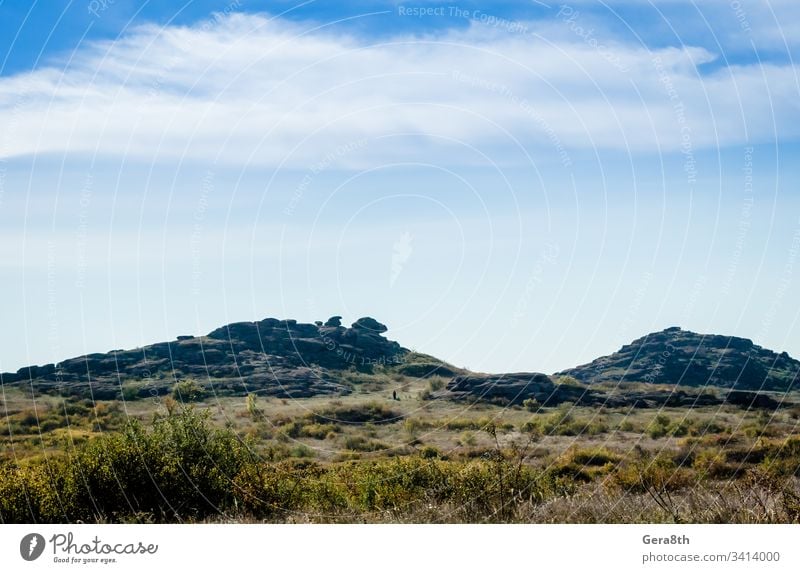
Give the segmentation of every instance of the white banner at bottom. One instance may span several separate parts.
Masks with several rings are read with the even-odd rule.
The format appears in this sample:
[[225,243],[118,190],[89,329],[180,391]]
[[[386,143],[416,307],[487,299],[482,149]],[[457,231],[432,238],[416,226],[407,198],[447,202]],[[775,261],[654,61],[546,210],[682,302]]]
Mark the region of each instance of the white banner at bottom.
[[462,573],[488,573],[498,571],[793,571],[800,571],[800,526],[794,525],[319,525],[1,525],[0,530],[0,561],[3,571],[96,571],[121,572],[166,571],[176,567],[183,571],[272,571],[372,573],[455,571]]

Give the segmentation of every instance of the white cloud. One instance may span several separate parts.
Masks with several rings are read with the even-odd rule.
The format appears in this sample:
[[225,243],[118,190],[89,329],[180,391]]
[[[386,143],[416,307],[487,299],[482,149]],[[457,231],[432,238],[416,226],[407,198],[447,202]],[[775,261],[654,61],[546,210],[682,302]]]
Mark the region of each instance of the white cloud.
[[[41,153],[100,153],[156,161],[188,158],[236,164],[283,165],[306,168],[346,142],[397,134],[421,133],[465,142],[501,156],[514,145],[512,135],[528,148],[553,149],[554,141],[566,148],[630,148],[635,151],[680,150],[687,131],[694,149],[750,141],[796,138],[800,134],[797,71],[792,65],[754,65],[725,68],[704,77],[694,67],[717,57],[701,47],[667,48],[654,52],[608,39],[594,42],[573,34],[548,40],[548,25],[531,23],[528,31],[541,31],[542,38],[478,26],[429,38],[400,37],[374,44],[264,16],[236,14],[204,28],[143,26],[117,41],[84,45],[63,68],[50,67],[0,80],[0,158]],[[370,147],[336,159],[346,165],[401,160],[416,156],[418,137],[380,152]],[[425,147],[431,161],[456,161],[452,147]]]

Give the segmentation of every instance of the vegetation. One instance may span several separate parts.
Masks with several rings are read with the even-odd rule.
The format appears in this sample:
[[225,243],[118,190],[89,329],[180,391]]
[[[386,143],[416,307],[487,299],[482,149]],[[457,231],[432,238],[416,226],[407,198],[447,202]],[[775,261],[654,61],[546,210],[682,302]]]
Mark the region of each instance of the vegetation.
[[173,389],[172,396],[174,399],[180,402],[194,402],[203,400],[208,394],[205,388],[192,379],[187,379],[176,383]]
[[[6,422],[0,442],[0,522],[156,522],[241,521],[298,522],[723,522],[782,523],[800,520],[800,434],[796,409],[748,410],[733,407],[630,409],[532,403],[509,406],[480,403],[467,406],[446,400],[420,400],[419,393],[440,384],[438,377],[390,380],[384,388],[367,394],[288,401],[266,396],[219,397],[202,404],[186,404],[188,397],[198,398],[190,382],[171,395],[127,401],[99,401],[29,394],[11,389],[1,396]],[[392,398],[394,387],[401,393],[399,401]]]
[[[156,416],[149,425],[130,420],[120,431],[107,433],[50,456],[0,464],[0,520],[6,522],[161,522],[216,520],[312,521],[319,522],[363,520],[375,522],[433,521],[440,522],[589,521],[692,521],[797,522],[800,518],[800,491],[797,478],[800,466],[800,437],[778,440],[761,439],[755,449],[745,444],[724,450],[707,438],[687,438],[679,451],[652,453],[639,448],[627,454],[602,446],[572,447],[543,464],[531,463],[531,454],[542,437],[535,432],[504,443],[502,430],[490,423],[480,433],[490,444],[479,457],[452,459],[430,445],[397,457],[326,463],[309,461],[314,451],[300,443],[286,449],[283,455],[258,451],[254,442],[213,424],[208,412],[189,407]],[[385,450],[387,445],[362,435],[346,437],[346,448],[358,452]]]

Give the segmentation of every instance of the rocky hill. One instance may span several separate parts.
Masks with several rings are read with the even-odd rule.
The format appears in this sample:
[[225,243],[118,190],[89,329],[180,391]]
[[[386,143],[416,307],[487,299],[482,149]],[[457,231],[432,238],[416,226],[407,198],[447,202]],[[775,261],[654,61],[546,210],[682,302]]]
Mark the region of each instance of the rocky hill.
[[649,334],[632,342],[613,354],[599,358],[590,363],[558,373],[555,376],[567,375],[587,384],[634,382],[700,387],[710,386],[747,391],[773,391],[784,392],[797,388],[800,364],[786,353],[779,354],[756,345],[749,339],[716,335],[703,335],[673,327],[659,332]]
[[772,408],[778,406],[776,401],[756,393],[738,396],[727,393],[716,394],[665,388],[639,389],[626,388],[608,389],[562,380],[539,373],[514,373],[510,374],[490,375],[469,374],[454,377],[444,390],[436,393],[434,397],[471,402],[488,401],[505,405],[555,406],[564,403],[586,406],[623,407],[627,408],[692,407],[719,405],[727,402],[739,405]]
[[458,369],[431,356],[409,351],[383,336],[388,328],[371,317],[360,318],[347,329],[337,315],[324,323],[307,324],[270,318],[257,322],[232,323],[202,336],[179,336],[177,340],[137,348],[83,356],[44,366],[32,366],[1,375],[3,384],[25,385],[38,392],[91,397],[95,399],[142,398],[170,393],[179,381],[192,380],[217,395],[244,395],[250,393],[290,398],[349,394],[353,388],[354,373],[376,376],[381,384],[397,384],[409,378],[443,377],[444,387],[429,394],[433,398],[472,402],[485,401],[506,405],[555,405],[562,403],[616,407],[695,407],[729,403],[744,407],[773,408],[786,401],[764,391],[784,392],[795,388],[800,372],[800,363],[785,354],[777,354],[741,338],[697,334],[674,327],[640,338],[613,354],[551,376],[537,373],[481,374]]
[[792,403],[778,393],[799,389],[800,363],[785,353],[779,354],[755,345],[751,340],[717,335],[702,335],[674,327],[639,338],[612,355],[599,358],[591,363],[548,376],[540,373],[486,374],[470,373],[454,377],[435,397],[471,402],[488,401],[504,404],[534,404],[549,406],[565,402],[582,405],[647,408],[668,407],[695,407],[728,404],[746,408],[774,408]]
[[167,394],[178,380],[193,379],[212,385],[215,392],[236,394],[254,392],[285,397],[306,397],[323,394],[347,394],[351,389],[341,382],[341,371],[352,369],[369,369],[372,365],[401,363],[408,350],[382,336],[387,327],[370,317],[360,318],[348,328],[341,326],[341,317],[332,317],[325,323],[305,324],[292,320],[265,319],[259,322],[238,322],[215,330],[204,336],[180,336],[175,341],[158,343],[131,350],[120,350],[77,357],[55,364],[25,367],[16,372],[1,374],[3,384],[30,384],[36,391],[62,394],[91,395],[96,399],[112,399],[120,396],[123,387],[134,393],[135,398]]

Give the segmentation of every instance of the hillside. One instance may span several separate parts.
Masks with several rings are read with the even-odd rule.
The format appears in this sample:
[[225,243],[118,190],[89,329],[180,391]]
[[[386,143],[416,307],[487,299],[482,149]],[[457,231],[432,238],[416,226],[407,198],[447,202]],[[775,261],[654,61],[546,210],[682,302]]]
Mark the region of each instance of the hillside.
[[786,392],[796,387],[800,370],[800,363],[785,353],[778,354],[754,344],[750,339],[717,335],[698,334],[675,327],[649,334],[632,342],[613,354],[596,359],[590,363],[560,372],[558,376],[570,376],[586,384],[636,382],[697,387],[712,386],[747,391],[771,391]]
[[122,386],[132,398],[167,394],[178,380],[193,379],[212,386],[216,394],[242,395],[251,392],[267,395],[299,398],[320,395],[348,394],[351,389],[341,381],[341,371],[365,369],[377,364],[398,364],[409,351],[382,336],[387,327],[369,317],[359,319],[348,328],[341,325],[341,317],[333,317],[324,323],[306,324],[291,320],[266,319],[258,322],[238,322],[216,329],[204,336],[179,336],[176,341],[158,343],[131,350],[120,350],[77,357],[54,364],[24,367],[16,372],[1,374],[3,384],[30,383],[37,391],[70,395],[91,395],[96,399],[112,399],[120,397]]
[[345,328],[338,316],[312,324],[268,318],[258,322],[231,323],[202,336],[180,336],[177,340],[131,349],[78,357],[42,366],[32,366],[1,375],[3,384],[30,386],[40,393],[106,400],[154,397],[173,392],[178,382],[192,379],[207,393],[219,396],[243,396],[249,394],[287,398],[335,397],[348,395],[358,387],[360,393],[403,387],[415,379],[438,377],[440,384],[431,388],[430,398],[467,402],[490,402],[500,405],[538,404],[549,407],[568,402],[573,405],[644,408],[712,406],[727,403],[748,407],[776,408],[782,400],[762,392],[793,390],[800,370],[800,363],[785,354],[777,354],[741,338],[697,334],[674,327],[642,337],[613,354],[551,376],[535,372],[484,374],[461,370],[431,356],[412,352],[384,336],[388,328],[373,318],[364,317]]
[[[306,324],[277,319],[231,324],[201,336],[75,358],[2,375],[0,450],[0,522],[61,522],[326,521],[400,520],[415,523],[441,520],[547,522],[572,519],[587,521],[755,522],[753,508],[763,508],[758,521],[798,521],[800,446],[798,393],[759,392],[750,378],[729,375],[741,360],[758,365],[771,359],[778,365],[764,376],[789,378],[797,362],[734,338],[706,337],[673,329],[642,338],[601,362],[553,375],[529,372],[490,374],[465,371],[385,338],[386,326],[366,317],[345,328],[335,316],[325,323]],[[670,356],[680,365],[689,354],[701,367],[715,360],[720,365],[714,387],[684,384]],[[660,499],[666,487],[677,504],[666,515]],[[637,372],[630,380],[615,373]],[[751,365],[736,371],[751,375]],[[729,497],[735,505],[718,505]]]

